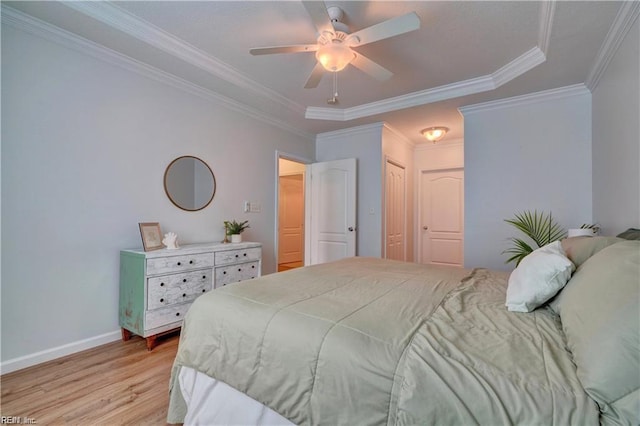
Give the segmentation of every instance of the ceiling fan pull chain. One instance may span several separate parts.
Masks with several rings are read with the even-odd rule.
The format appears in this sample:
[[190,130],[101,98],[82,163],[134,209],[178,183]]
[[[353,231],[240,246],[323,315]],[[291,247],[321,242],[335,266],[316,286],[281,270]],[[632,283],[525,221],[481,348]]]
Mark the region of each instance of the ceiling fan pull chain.
[[338,97],[337,79],[337,72],[334,72],[333,75],[334,78],[333,85],[334,92],[333,97],[336,98]]

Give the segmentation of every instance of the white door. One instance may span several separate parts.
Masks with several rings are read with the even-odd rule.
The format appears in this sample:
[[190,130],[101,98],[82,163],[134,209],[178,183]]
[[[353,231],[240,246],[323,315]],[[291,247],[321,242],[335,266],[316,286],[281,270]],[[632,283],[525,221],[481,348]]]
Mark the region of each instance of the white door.
[[405,168],[387,160],[385,170],[385,235],[386,237],[385,248],[386,246],[385,257],[389,259],[405,261],[405,228],[406,224],[405,213]]
[[459,266],[463,266],[464,216],[464,177],[462,168],[445,171],[423,172],[421,176],[420,189],[420,221],[419,225],[421,258],[421,263],[440,264]]
[[305,252],[305,265],[323,263],[347,257],[355,256],[356,250],[356,159],[346,159],[307,165],[306,171],[306,220],[308,224],[306,236],[307,240],[307,248]]
[[278,262],[281,264],[290,263],[294,263],[302,265],[304,244],[304,176],[301,172],[300,174],[284,175],[279,177],[279,245]]

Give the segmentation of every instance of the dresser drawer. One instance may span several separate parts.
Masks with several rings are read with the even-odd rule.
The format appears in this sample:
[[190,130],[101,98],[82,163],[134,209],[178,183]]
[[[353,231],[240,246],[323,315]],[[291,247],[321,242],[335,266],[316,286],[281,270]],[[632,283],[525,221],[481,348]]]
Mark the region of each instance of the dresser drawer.
[[149,330],[176,322],[181,322],[192,303],[182,303],[158,309],[150,310],[145,312],[145,330]]
[[194,300],[198,296],[212,289],[212,269],[201,270],[183,273],[152,277],[148,278],[147,301],[147,309],[150,310],[177,303],[181,303]]
[[240,263],[238,264],[220,267],[215,268],[215,286],[218,288],[227,284],[242,281],[260,276],[259,265],[259,261],[254,262]]
[[252,248],[220,251],[215,253],[215,265],[218,266],[230,264],[239,262],[259,260],[261,257],[261,247],[254,247]]
[[184,255],[172,256],[146,259],[146,263],[147,275],[153,275],[179,271],[211,267],[213,266],[214,258],[213,253],[201,253],[203,254]]

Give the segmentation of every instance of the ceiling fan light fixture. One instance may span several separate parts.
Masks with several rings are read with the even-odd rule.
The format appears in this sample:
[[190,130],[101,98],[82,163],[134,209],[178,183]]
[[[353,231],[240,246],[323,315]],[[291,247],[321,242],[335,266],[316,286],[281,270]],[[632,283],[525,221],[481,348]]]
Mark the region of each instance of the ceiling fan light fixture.
[[420,132],[425,138],[433,143],[437,142],[443,138],[449,130],[447,127],[437,126],[439,127],[431,127],[424,129]]
[[343,70],[355,57],[355,55],[351,49],[340,40],[335,39],[330,42],[320,46],[316,53],[316,57],[318,61],[327,71],[336,72]]

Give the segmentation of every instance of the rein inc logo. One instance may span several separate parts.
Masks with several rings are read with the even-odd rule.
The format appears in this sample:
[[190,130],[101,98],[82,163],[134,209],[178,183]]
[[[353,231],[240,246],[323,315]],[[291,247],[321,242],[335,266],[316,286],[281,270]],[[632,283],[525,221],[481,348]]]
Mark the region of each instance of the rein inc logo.
[[33,418],[18,416],[0,416],[0,424],[37,424],[36,420]]

